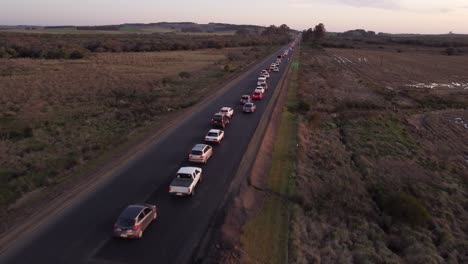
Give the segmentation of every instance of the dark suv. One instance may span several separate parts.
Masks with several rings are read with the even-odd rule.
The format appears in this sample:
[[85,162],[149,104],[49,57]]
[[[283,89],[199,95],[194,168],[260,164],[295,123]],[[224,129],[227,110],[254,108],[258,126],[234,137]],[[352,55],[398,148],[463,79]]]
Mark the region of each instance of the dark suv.
[[211,120],[213,128],[214,127],[220,127],[225,128],[229,123],[229,118],[223,113],[216,113],[212,118]]

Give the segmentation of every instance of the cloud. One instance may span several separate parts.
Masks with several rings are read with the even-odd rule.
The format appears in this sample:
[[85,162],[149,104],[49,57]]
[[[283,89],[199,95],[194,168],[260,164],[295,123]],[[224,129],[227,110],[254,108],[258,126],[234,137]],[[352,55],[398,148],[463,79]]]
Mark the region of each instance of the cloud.
[[[399,0],[326,0],[301,0],[290,3],[289,6],[293,8],[308,8],[316,6],[316,4],[321,4],[344,5],[359,8],[372,8],[388,10],[404,11],[418,13],[449,13],[455,10],[451,8],[439,6],[413,7],[403,5],[399,3]],[[459,8],[468,8],[468,6],[462,6]]]
[[289,4],[290,7],[297,8],[304,8],[313,7],[315,4],[320,3],[344,5],[355,7],[366,7],[384,9],[389,9],[393,10],[402,8],[397,2],[393,0],[329,0],[325,1],[319,0],[313,0],[311,1],[297,1]]
[[391,0],[376,0],[378,1],[370,0],[333,0],[332,2],[340,3],[351,6],[358,7],[367,7],[383,9],[399,9],[401,8],[399,4],[395,1]]

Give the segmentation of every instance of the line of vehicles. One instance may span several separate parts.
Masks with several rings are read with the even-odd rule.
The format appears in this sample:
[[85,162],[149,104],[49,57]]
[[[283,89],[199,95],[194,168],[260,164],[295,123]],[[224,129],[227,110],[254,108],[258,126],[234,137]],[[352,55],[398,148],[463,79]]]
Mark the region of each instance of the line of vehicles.
[[[157,218],[157,210],[156,205],[142,203],[131,205],[125,208],[118,218],[114,225],[114,237],[119,238],[141,238],[145,229]],[[193,163],[201,163],[206,164],[214,153],[212,144],[220,144],[225,137],[225,133],[224,129],[229,125],[234,116],[234,107],[225,106],[212,116],[211,121],[212,127],[204,137],[204,142],[195,145],[191,150],[188,156],[188,160]],[[261,71],[257,80],[256,87],[251,95],[247,94],[241,96],[240,101],[244,113],[255,113],[256,107],[254,101],[258,100],[262,100],[269,87],[267,81],[270,77],[272,72],[280,72],[279,68],[282,61],[294,47],[294,41],[268,68]],[[203,176],[203,168],[192,166],[180,168],[171,182],[168,189],[169,194],[176,196],[191,196],[195,195],[195,191],[198,184],[202,182]]]

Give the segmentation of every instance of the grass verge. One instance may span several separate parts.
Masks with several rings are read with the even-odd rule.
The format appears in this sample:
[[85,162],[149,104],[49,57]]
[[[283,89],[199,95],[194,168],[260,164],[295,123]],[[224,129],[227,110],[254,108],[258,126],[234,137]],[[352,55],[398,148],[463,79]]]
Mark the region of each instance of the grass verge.
[[292,179],[295,174],[295,159],[296,155],[295,151],[297,131],[297,113],[289,106],[297,104],[297,96],[296,98],[298,70],[294,65],[291,69],[291,76],[286,104],[282,112],[280,125],[275,142],[272,159],[272,165],[269,170],[268,181],[268,195],[265,199],[262,207],[254,217],[245,224],[241,241],[244,252],[248,254],[248,262],[252,263],[256,262],[267,263],[288,263],[289,225],[291,207],[288,198],[294,192]]

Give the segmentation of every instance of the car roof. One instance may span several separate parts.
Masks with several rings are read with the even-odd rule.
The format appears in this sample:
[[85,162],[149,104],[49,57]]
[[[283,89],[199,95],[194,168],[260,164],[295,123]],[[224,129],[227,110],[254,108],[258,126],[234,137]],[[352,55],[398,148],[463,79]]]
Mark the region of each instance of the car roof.
[[181,167],[177,173],[180,174],[191,174],[196,170],[202,171],[201,170],[203,169],[196,167]]
[[246,103],[245,106],[253,106],[255,104],[253,103]]
[[208,145],[204,144],[197,144],[191,149],[194,150],[202,150]]
[[120,215],[119,217],[122,218],[127,218],[131,219],[136,218],[141,211],[146,207],[142,205],[128,205]]
[[222,107],[221,110],[229,110],[232,108],[230,107]]
[[223,116],[225,116],[225,113],[219,112],[217,113],[215,113],[214,116],[218,115]]
[[216,129],[211,129],[211,131],[210,129],[208,133],[218,133],[222,130]]

